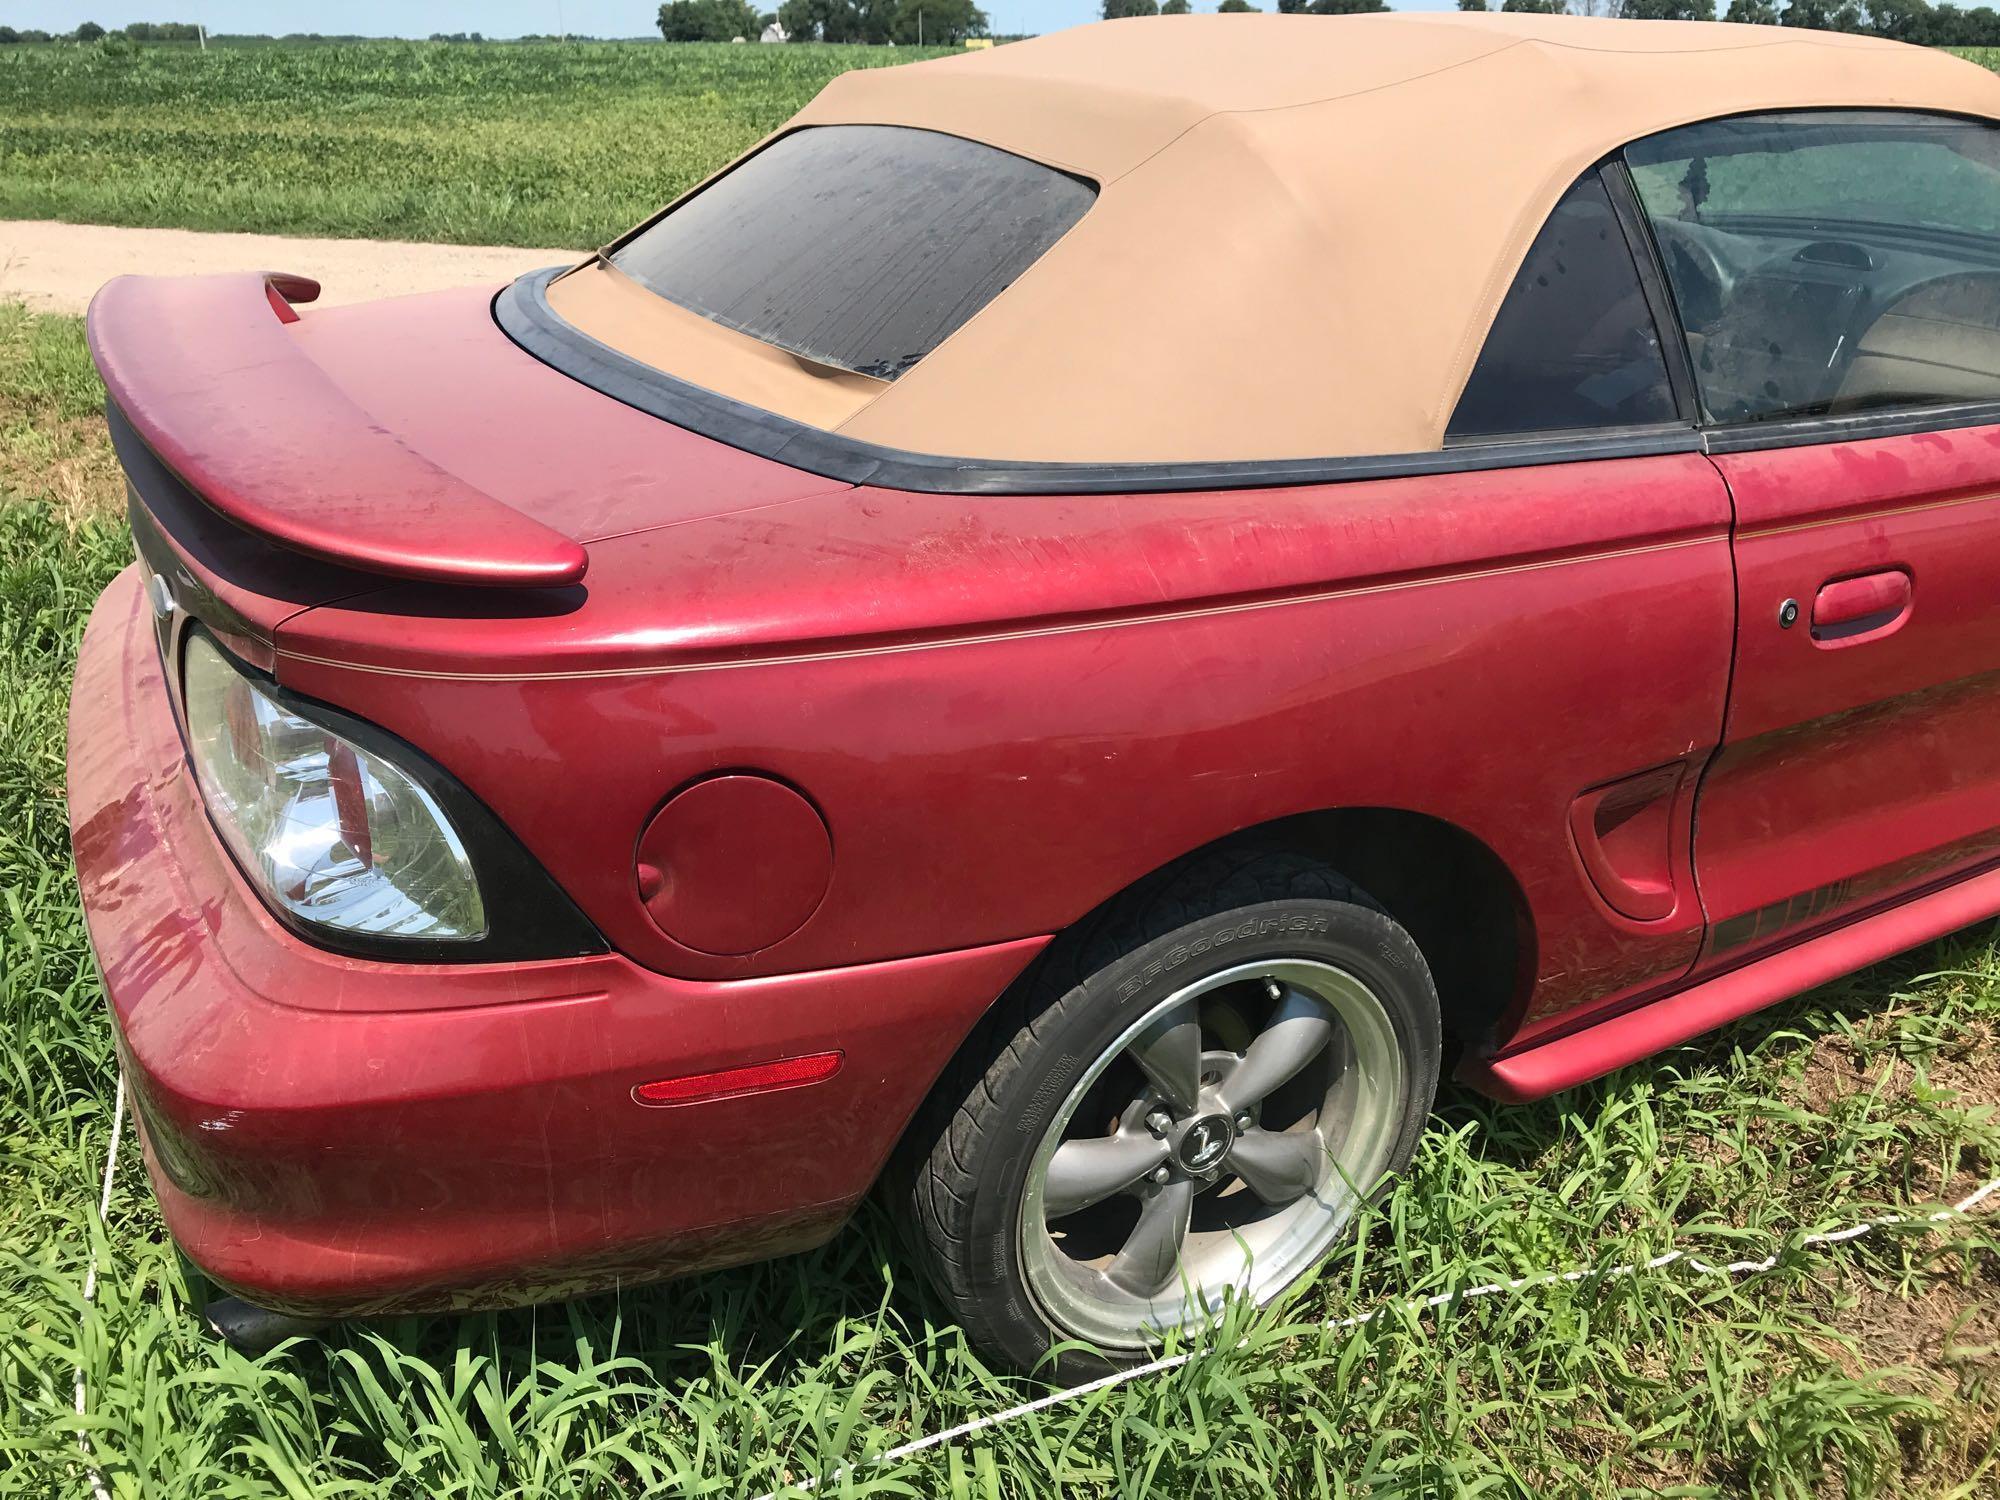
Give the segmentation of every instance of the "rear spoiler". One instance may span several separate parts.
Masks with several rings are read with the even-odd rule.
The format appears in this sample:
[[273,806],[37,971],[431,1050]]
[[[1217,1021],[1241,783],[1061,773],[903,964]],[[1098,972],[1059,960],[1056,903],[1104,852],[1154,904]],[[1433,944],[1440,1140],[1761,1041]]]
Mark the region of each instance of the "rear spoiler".
[[408,579],[486,587],[560,587],[581,581],[589,559],[583,546],[445,471],[386,431],[301,350],[285,326],[299,319],[291,304],[316,299],[320,286],[307,278],[276,273],[187,277],[119,277],[101,288],[88,309],[88,342],[111,401],[154,454],[209,506],[232,523],[296,551],[355,569]]

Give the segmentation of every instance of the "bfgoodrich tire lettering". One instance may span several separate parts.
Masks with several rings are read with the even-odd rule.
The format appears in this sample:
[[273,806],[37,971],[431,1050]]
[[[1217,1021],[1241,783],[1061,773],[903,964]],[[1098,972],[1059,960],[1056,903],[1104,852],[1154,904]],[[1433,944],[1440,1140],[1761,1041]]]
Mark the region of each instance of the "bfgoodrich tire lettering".
[[1240,1270],[1240,1282],[1262,1299],[1274,1295],[1336,1242],[1356,1204],[1345,1151],[1358,1142],[1369,1188],[1408,1163],[1435,1092],[1439,1050],[1438,1004],[1426,964],[1410,937],[1364,894],[1318,863],[1289,853],[1238,851],[1198,858],[1108,911],[1089,930],[1065,935],[984,1022],[943,1081],[906,1147],[912,1200],[927,1268],[961,1324],[987,1353],[1021,1369],[1043,1364],[1055,1343],[1084,1338],[1098,1353],[1062,1352],[1052,1373],[1080,1380],[1141,1357],[1162,1323],[1199,1321],[1202,1302],[1184,1300],[1181,1276],[1234,1277],[1243,1243],[1263,1246]]

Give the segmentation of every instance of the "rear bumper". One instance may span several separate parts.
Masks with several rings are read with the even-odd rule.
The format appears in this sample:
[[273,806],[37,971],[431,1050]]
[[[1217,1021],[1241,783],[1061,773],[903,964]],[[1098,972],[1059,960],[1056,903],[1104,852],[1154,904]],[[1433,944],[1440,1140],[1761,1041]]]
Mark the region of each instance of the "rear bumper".
[[[671,980],[614,955],[533,964],[439,967],[360,962],[305,945],[273,922],[219,846],[191,786],[135,569],[126,571],[98,603],[83,645],[70,716],[69,796],[79,884],[162,1209],[178,1243],[215,1280],[257,1303],[291,1312],[340,1315],[525,1302],[784,1253],[827,1238],[870,1185],[913,1110],[973,1021],[1039,949],[1040,940],[852,968],[720,983]],[[846,1055],[836,1076],[807,1088],[665,1108],[640,1107],[630,1093],[641,1082],[838,1048]]]

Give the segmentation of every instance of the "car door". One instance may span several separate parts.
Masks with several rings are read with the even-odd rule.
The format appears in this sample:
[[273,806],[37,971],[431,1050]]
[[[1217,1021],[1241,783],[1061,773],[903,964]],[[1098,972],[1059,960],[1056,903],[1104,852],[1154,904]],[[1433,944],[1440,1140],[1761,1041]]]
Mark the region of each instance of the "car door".
[[[1596,163],[1573,182],[1544,221],[1501,302],[1447,427],[1446,445],[1470,455],[1479,445],[1537,439],[1552,453],[1574,443],[1584,451],[1620,453],[1650,467],[1643,504],[1604,472],[1589,502],[1607,524],[1621,528],[1629,557],[1672,557],[1691,583],[1670,606],[1629,593],[1621,616],[1585,624],[1581,597],[1549,600],[1585,634],[1603,676],[1592,712],[1574,725],[1537,724],[1546,746],[1581,747],[1573,779],[1537,789],[1531,823],[1565,869],[1544,867],[1533,876],[1543,914],[1542,976],[1513,1040],[1576,1023],[1591,1011],[1617,1007],[1676,983],[1699,958],[1706,930],[1690,869],[1694,789],[1722,728],[1732,649],[1733,593],[1727,489],[1701,452],[1691,380],[1672,366],[1679,349],[1665,287],[1654,271],[1646,230],[1621,162]],[[1547,480],[1552,523],[1583,491]],[[1635,712],[1655,725],[1643,738],[1619,733],[1618,722]],[[1670,532],[1639,518],[1654,506],[1674,519]]]
[[1738,599],[1734,666],[1723,739],[1697,794],[1694,870],[1710,928],[1697,970],[1715,968],[1968,872],[2000,855],[2000,169],[2000,129],[1981,122],[1911,113],[1815,111],[1702,122],[1634,145],[1626,156],[1682,321],[1712,457],[1732,495]]

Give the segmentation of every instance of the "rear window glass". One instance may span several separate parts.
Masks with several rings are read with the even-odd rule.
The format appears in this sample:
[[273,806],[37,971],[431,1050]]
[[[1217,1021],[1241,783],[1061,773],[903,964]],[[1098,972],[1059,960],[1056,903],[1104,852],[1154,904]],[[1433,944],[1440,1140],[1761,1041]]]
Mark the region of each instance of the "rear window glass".
[[914,365],[1003,290],[1080,218],[1095,198],[1095,186],[1050,167],[961,138],[913,128],[857,125],[810,128],[782,137],[636,235],[611,255],[612,263],[651,291],[716,322],[819,363],[891,381]]

